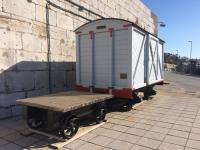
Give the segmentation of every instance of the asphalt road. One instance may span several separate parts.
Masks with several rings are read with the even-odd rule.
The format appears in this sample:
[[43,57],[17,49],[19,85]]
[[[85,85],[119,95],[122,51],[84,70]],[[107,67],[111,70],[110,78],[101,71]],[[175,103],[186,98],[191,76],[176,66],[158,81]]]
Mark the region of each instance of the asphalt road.
[[169,72],[165,72],[165,80],[173,82],[179,85],[179,87],[183,88],[186,92],[191,92],[200,93],[200,76],[196,76],[186,75],[174,73]]

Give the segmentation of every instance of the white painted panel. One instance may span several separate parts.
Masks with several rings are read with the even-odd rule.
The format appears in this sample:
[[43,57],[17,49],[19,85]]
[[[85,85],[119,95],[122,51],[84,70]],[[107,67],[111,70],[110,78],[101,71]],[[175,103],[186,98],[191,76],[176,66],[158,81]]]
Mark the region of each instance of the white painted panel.
[[163,44],[160,42],[159,41],[158,48],[158,80],[164,79],[163,78]]
[[109,32],[104,32],[100,33],[95,33],[94,40],[94,81],[95,87],[100,88],[105,88],[109,87],[109,72],[110,60],[109,53],[111,45],[109,38]]
[[133,29],[132,38],[132,65],[133,71],[132,69],[133,83],[133,88],[136,89],[143,87],[146,85],[145,80],[145,63],[145,55],[144,53],[146,49],[146,35],[143,33],[135,29]]
[[148,55],[149,59],[148,70],[148,83],[150,84],[157,83],[155,82],[159,81],[158,74],[158,39],[150,35],[149,40],[149,50]]
[[89,36],[90,35],[80,35],[80,55],[79,53],[80,57],[80,84],[84,86],[89,86],[90,82],[90,77],[91,73],[90,75],[91,67],[91,40]]
[[[130,87],[131,83],[129,83],[131,80],[131,32],[130,34],[129,30],[119,30],[114,32],[114,83],[115,87],[127,88]],[[120,74],[126,74],[127,76],[127,78],[125,79],[120,77]]]

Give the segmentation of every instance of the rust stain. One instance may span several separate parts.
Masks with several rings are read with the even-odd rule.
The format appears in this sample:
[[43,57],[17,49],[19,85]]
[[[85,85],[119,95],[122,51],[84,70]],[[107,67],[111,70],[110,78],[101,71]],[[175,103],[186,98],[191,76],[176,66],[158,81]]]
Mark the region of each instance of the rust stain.
[[35,56],[35,60],[39,60],[39,57],[37,56]]
[[24,55],[21,51],[20,56],[23,57],[24,57]]
[[5,52],[1,55],[8,58],[8,52]]

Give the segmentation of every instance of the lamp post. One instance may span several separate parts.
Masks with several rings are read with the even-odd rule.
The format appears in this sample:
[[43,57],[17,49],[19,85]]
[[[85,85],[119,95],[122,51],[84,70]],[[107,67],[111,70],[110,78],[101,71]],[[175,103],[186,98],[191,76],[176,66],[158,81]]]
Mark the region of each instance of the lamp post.
[[188,41],[190,44],[190,61],[192,57],[192,45],[193,47],[192,43],[193,45],[192,41]]
[[192,41],[188,41],[190,44],[190,73],[192,73],[192,61],[191,63],[192,55]]
[[160,26],[161,27],[166,27],[166,24],[164,22],[160,21],[158,22],[157,22]]
[[177,54],[177,58],[178,56],[178,50],[176,50]]
[[179,60],[178,54],[178,50],[176,50],[177,54],[176,52],[177,57],[177,61],[176,64],[178,64],[178,58]]

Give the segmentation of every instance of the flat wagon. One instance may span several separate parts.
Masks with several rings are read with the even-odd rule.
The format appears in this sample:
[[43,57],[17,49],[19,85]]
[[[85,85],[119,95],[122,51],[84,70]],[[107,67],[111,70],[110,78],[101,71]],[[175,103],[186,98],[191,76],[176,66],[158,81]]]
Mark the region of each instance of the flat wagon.
[[73,91],[66,91],[68,92],[63,92],[49,95],[17,100],[18,104],[26,106],[26,118],[28,126],[32,129],[36,131],[40,131],[42,133],[47,133],[47,135],[51,135],[60,139],[69,139],[73,137],[77,132],[79,128],[81,119],[86,116],[91,116],[93,123],[98,123],[103,122],[106,114],[105,105],[105,101],[112,98],[114,96],[107,94],[101,94],[85,92]]

